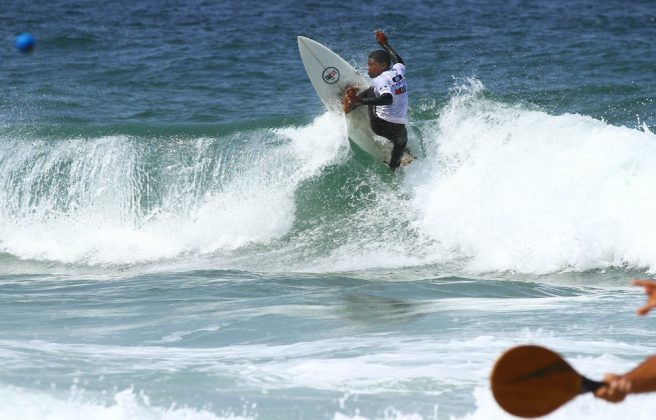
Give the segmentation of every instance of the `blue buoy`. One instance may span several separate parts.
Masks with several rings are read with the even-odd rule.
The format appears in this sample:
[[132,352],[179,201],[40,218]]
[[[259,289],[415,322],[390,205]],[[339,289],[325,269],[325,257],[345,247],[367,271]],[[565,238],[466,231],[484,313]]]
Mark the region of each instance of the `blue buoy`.
[[28,33],[22,33],[16,37],[15,44],[16,48],[20,51],[24,53],[28,53],[33,50],[36,43],[36,39],[32,35]]

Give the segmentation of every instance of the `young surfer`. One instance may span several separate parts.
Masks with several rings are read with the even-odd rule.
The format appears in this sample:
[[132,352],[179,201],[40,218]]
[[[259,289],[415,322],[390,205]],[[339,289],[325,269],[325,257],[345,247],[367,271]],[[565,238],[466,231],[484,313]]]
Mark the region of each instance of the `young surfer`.
[[[343,103],[345,114],[362,105],[368,105],[371,128],[375,133],[388,139],[394,144],[389,165],[393,171],[399,166],[407,143],[407,131],[405,126],[407,122],[408,100],[407,86],[405,76],[405,64],[399,55],[389,46],[386,34],[381,30],[375,30],[376,41],[384,49],[371,52],[368,57],[368,75],[372,78],[373,86],[359,95],[355,86],[350,88],[345,92]],[[395,63],[392,67],[392,60]]]

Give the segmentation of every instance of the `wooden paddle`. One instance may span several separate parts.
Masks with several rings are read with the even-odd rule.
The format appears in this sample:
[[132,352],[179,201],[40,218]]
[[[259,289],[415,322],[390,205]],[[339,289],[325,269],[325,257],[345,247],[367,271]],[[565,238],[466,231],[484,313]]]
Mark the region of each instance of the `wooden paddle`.
[[546,348],[533,345],[522,345],[510,349],[503,353],[497,361],[492,371],[491,378],[491,386],[494,397],[497,402],[505,411],[516,416],[528,418],[543,416],[555,410],[580,394],[588,392],[594,392],[605,383],[590,380],[579,374],[558,354]]

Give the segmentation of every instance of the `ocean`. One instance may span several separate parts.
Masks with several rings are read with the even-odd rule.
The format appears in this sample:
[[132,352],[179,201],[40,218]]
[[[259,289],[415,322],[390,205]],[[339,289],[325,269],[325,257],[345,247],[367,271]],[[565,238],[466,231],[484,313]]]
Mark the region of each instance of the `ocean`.
[[[2,2],[0,59],[0,375],[0,419],[469,419],[511,419],[494,402],[488,380],[494,361],[507,347],[535,343],[558,351],[580,372],[596,380],[608,372],[625,372],[656,351],[656,317],[635,315],[646,298],[629,280],[652,277],[656,271],[656,76],[656,5],[650,1],[490,1],[264,2],[55,0]],[[323,43],[364,72],[376,29],[381,27],[406,63],[410,98],[409,135],[421,145],[420,158],[396,174],[350,149],[343,116],[327,112],[312,88],[299,56],[296,37],[302,35]],[[552,414],[549,419],[652,419],[654,395],[644,394],[614,405],[584,394]],[[29,31],[38,41],[32,54],[22,54],[13,47],[16,34]]]

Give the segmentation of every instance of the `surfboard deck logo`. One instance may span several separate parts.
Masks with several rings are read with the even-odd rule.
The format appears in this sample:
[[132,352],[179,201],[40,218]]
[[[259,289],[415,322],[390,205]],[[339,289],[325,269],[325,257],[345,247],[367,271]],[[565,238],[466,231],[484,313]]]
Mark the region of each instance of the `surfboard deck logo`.
[[329,84],[333,84],[337,82],[339,80],[340,74],[338,69],[334,67],[328,67],[323,70],[322,77],[325,83]]

